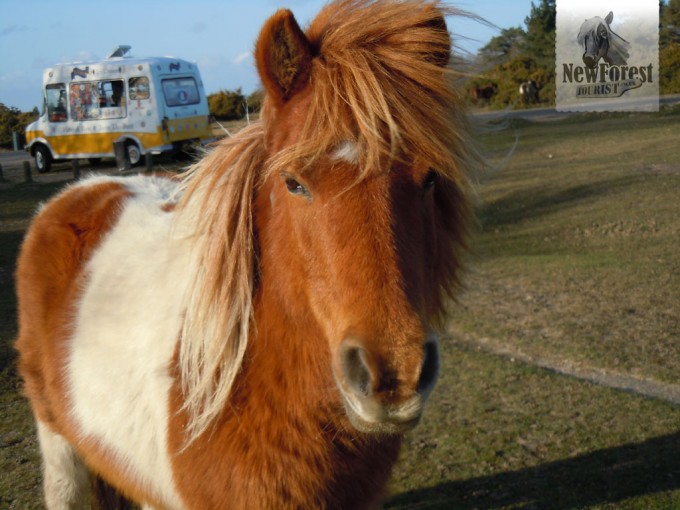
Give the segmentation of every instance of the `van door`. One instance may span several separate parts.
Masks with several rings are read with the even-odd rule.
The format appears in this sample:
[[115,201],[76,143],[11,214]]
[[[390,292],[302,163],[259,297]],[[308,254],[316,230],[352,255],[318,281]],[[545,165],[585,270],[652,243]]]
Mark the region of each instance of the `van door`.
[[177,76],[161,78],[161,85],[164,97],[165,116],[167,117],[167,131],[171,142],[204,139],[208,123],[208,114],[207,109],[202,100],[198,81],[195,76]]

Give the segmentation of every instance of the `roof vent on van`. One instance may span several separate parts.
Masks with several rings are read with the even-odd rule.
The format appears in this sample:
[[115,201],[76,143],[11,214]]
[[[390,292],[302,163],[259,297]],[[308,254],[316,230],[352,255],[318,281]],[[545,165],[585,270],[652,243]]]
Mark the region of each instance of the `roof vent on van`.
[[130,51],[131,47],[132,46],[126,45],[120,45],[107,57],[108,59],[115,58],[119,58],[124,56]]

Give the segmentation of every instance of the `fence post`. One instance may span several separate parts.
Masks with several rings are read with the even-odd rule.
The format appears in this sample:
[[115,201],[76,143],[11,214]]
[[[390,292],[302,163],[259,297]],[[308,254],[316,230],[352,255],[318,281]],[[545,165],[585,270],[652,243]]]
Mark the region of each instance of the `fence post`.
[[118,141],[113,143],[114,148],[114,152],[118,169],[121,172],[130,171],[131,167],[130,163],[125,146],[125,141]]
[[5,178],[3,172],[2,166],[0,163],[0,182],[5,182]]
[[148,151],[145,157],[145,165],[146,165],[145,169],[146,173],[152,173],[153,169],[153,157],[151,153],[149,152]]
[[12,132],[12,136],[13,148],[14,151],[20,151],[22,148],[21,137],[21,133],[16,132]]
[[77,159],[73,159],[71,163],[72,163],[72,167],[74,180],[79,180],[81,176],[80,171],[80,167],[79,160]]
[[23,163],[24,179],[26,183],[32,183],[33,181],[31,171],[31,166],[29,161],[24,161]]

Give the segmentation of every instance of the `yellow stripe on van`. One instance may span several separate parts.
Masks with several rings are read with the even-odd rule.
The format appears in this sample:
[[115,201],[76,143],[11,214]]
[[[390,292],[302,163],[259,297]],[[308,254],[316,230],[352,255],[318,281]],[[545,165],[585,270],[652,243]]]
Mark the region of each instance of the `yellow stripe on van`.
[[212,132],[208,122],[207,116],[195,116],[186,118],[172,119],[167,119],[167,127],[168,141],[171,142],[192,139],[204,140],[213,138]]
[[37,132],[37,137],[44,138],[49,144],[55,157],[78,154],[113,154],[113,143],[125,136],[135,137],[141,142],[143,151],[164,145],[163,138],[159,128],[158,133],[113,132],[115,133],[97,133],[75,134],[45,137],[41,132]]

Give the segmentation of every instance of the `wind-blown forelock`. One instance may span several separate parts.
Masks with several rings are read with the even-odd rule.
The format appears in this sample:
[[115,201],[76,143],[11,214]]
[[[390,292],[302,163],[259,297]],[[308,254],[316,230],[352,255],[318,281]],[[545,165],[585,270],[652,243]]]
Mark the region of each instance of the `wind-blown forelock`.
[[463,178],[461,170],[476,157],[468,138],[470,130],[466,123],[462,101],[453,85],[455,71],[444,65],[450,53],[450,37],[443,22],[443,15],[461,14],[436,2],[426,1],[342,0],[328,5],[311,24],[306,33],[317,57],[312,62],[311,85],[311,104],[298,143],[279,154],[272,162],[272,171],[282,168],[309,165],[330,152],[340,143],[347,140],[357,142],[360,152],[363,175],[389,170],[392,160],[411,162],[424,159],[443,176],[459,183]]

